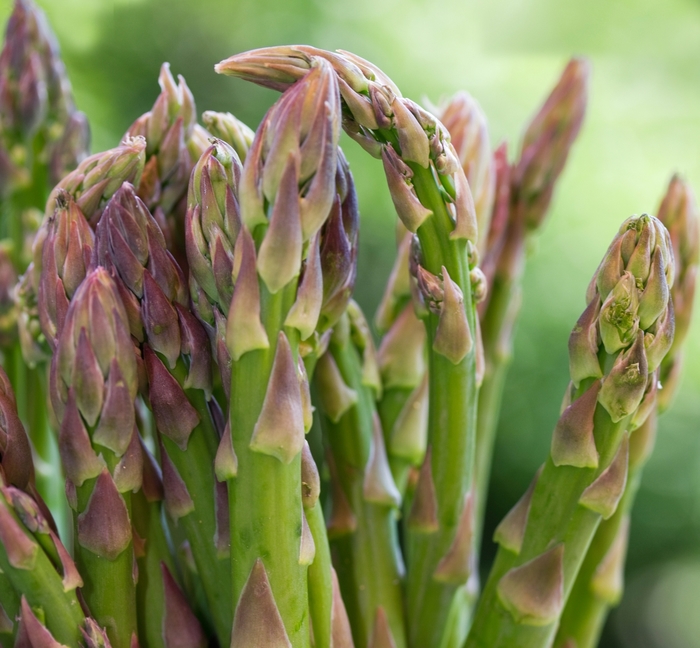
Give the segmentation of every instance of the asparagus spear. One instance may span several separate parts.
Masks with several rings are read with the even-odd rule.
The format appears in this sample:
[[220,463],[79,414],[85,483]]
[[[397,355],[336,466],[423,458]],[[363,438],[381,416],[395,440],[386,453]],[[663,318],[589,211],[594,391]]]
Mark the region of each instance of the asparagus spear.
[[144,368],[148,381],[148,397],[158,434],[166,510],[171,518],[182,526],[191,548],[207,599],[209,613],[222,646],[229,642],[232,617],[230,591],[219,580],[220,573],[230,571],[227,542],[220,538],[218,528],[228,508],[217,498],[214,460],[219,438],[208,408],[208,401],[211,396],[211,358],[204,329],[189,310],[187,289],[182,271],[167,250],[162,232],[146,205],[138,198],[132,185],[124,183],[107,205],[97,228],[97,262],[111,270],[128,315],[131,334],[140,343]]
[[645,422],[635,429],[630,439],[630,461],[628,481],[623,498],[615,514],[609,519],[602,522],[587,553],[562,616],[555,645],[565,645],[567,641],[575,641],[577,648],[593,648],[597,643],[609,609],[621,601],[623,586],[623,575],[630,513],[641,478],[642,469],[653,449],[657,426],[656,410],[661,414],[667,409],[677,391],[679,375],[683,360],[683,346],[690,323],[694,298],[699,246],[698,227],[699,213],[692,190],[679,176],[673,176],[658,211],[659,218],[668,228],[676,262],[676,275],[671,291],[675,317],[675,334],[672,346],[658,369],[658,379],[661,389],[649,396],[651,413]]
[[427,316],[430,375],[435,377],[430,385],[430,419],[428,437],[439,520],[438,527],[409,533],[408,569],[408,604],[409,642],[424,646],[440,645],[453,596],[469,576],[469,550],[463,553],[464,544],[458,536],[466,532],[471,509],[466,496],[472,481],[476,403],[475,360],[474,344],[475,316],[470,276],[475,263],[476,217],[468,182],[444,127],[429,113],[402,96],[393,81],[372,64],[346,52],[332,53],[301,45],[257,50],[232,57],[215,67],[220,72],[238,76],[274,89],[283,89],[327,60],[335,70],[344,106],[344,129],[373,156],[382,158],[394,205],[406,228],[417,233],[421,248],[421,265],[434,276],[448,298],[434,301],[434,309]]
[[209,132],[216,137],[230,145],[234,150],[242,162],[244,162],[254,137],[254,131],[230,113],[224,113],[213,111],[205,111],[202,116],[202,121]]
[[584,59],[574,59],[569,62],[551,93],[526,129],[518,161],[512,166],[508,164],[505,146],[499,148],[494,155],[496,179],[495,204],[482,266],[489,288],[485,301],[481,303],[479,311],[485,361],[484,376],[479,395],[479,412],[477,420],[476,465],[476,524],[474,538],[478,550],[480,542],[498,418],[505,379],[511,359],[515,325],[520,308],[527,245],[539,231],[545,218],[556,183],[581,126],[586,108],[589,65]]
[[570,401],[555,428],[550,455],[534,485],[498,527],[495,537],[500,546],[465,646],[546,646],[552,642],[563,608],[600,519],[613,516],[623,494],[628,473],[629,439],[627,431],[636,415],[643,419],[647,392],[654,390],[655,372],[673,341],[673,310],[669,291],[674,279],[673,253],[668,233],[658,219],[645,215],[625,220],[587,290],[588,305],[574,329],[569,342],[571,380]]
[[129,335],[129,321],[115,284],[105,269],[98,267],[89,273],[76,292],[68,310],[53,359],[51,371],[51,394],[53,407],[60,424],[59,444],[70,505],[75,511],[75,557],[85,583],[82,591],[87,604],[98,623],[105,626],[113,647],[129,648],[136,631],[134,560],[130,514],[131,493],[141,486],[143,459],[134,417],[134,400],[137,390],[137,371],[134,348]]
[[401,499],[389,469],[381,426],[374,401],[380,385],[369,329],[358,306],[353,302],[335,328],[326,353],[319,359],[315,374],[315,386],[320,399],[325,441],[328,448],[332,483],[332,508],[329,521],[329,533],[342,595],[346,605],[356,647],[370,646],[378,623],[397,648],[406,646],[405,625],[401,586],[404,569],[398,543],[395,521],[395,510]]
[[[300,387],[306,380],[298,371],[299,339],[309,338],[315,331],[326,286],[319,281],[318,233],[335,203],[339,112],[337,84],[329,66],[320,64],[315,71],[281,97],[264,118],[247,156],[240,185],[242,227],[235,246],[234,286],[227,322],[227,343],[232,362],[230,417],[232,444],[237,459],[236,474],[228,473],[235,614],[231,646],[242,646],[254,640],[272,645],[309,646],[307,583],[307,567],[310,557],[302,548],[301,453],[308,415]],[[219,456],[235,456],[225,435]],[[329,285],[328,297],[344,287]],[[303,279],[299,281],[303,258],[307,257]],[[266,618],[264,625],[256,624],[256,618]]]

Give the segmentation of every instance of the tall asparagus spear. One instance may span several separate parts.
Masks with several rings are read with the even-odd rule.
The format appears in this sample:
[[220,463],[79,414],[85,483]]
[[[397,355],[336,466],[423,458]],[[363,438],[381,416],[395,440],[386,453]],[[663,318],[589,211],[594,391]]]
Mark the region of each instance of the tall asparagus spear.
[[229,642],[232,617],[230,590],[219,582],[220,573],[230,571],[227,539],[221,538],[219,527],[228,513],[224,495],[218,494],[214,471],[214,460],[219,439],[208,406],[211,390],[211,360],[205,331],[189,309],[187,289],[182,271],[166,248],[162,231],[144,203],[138,198],[132,185],[124,183],[107,205],[97,228],[97,261],[110,269],[126,309],[132,336],[140,342],[144,368],[148,381],[148,397],[158,434],[166,511],[182,528],[188,540],[207,597],[208,611],[222,646]]
[[470,550],[462,540],[470,525],[470,502],[466,496],[471,486],[474,451],[476,400],[474,333],[475,317],[470,275],[475,263],[476,217],[468,182],[449,139],[449,134],[434,116],[402,96],[393,81],[372,64],[346,52],[332,53],[302,45],[258,50],[232,57],[216,66],[219,72],[238,76],[274,89],[283,89],[326,60],[335,70],[344,106],[344,129],[374,156],[381,157],[395,207],[406,228],[417,233],[421,248],[421,265],[430,273],[445,296],[433,300],[433,309],[427,316],[430,375],[435,376],[430,386],[430,420],[428,436],[431,468],[430,486],[434,487],[438,523],[409,532],[407,604],[410,642],[423,646],[440,645],[454,594],[469,576]]
[[486,242],[482,268],[487,278],[488,292],[479,309],[485,363],[484,376],[479,395],[479,410],[477,422],[476,463],[476,523],[474,540],[478,548],[480,542],[497,425],[505,379],[511,359],[515,324],[519,313],[528,242],[539,232],[544,221],[556,183],[583,121],[587,101],[589,66],[585,60],[574,59],[569,62],[551,93],[526,129],[518,159],[512,167],[507,160],[505,147],[499,147],[494,156],[496,180],[494,212]]
[[649,396],[649,417],[631,434],[629,474],[625,492],[617,511],[611,518],[602,522],[587,553],[564,611],[555,642],[556,647],[573,640],[578,648],[592,648],[596,646],[609,609],[621,600],[630,511],[640,482],[642,470],[653,449],[657,425],[656,409],[660,415],[666,410],[677,391],[679,375],[683,360],[683,347],[690,322],[695,293],[695,280],[697,272],[699,239],[698,224],[700,215],[692,190],[679,176],[673,176],[658,211],[659,218],[668,228],[676,262],[676,276],[671,292],[675,316],[675,336],[671,348],[658,369],[658,383],[661,388]]
[[137,389],[137,372],[134,348],[129,335],[129,322],[116,286],[104,267],[90,272],[76,292],[68,310],[52,362],[51,379],[52,404],[60,424],[59,447],[67,484],[66,488],[70,503],[75,512],[75,551],[76,561],[85,582],[82,592],[92,613],[100,625],[105,626],[113,647],[129,648],[136,633],[134,558],[130,512],[131,493],[141,486],[143,458],[134,419],[134,400]]
[[[224,436],[219,456],[237,457],[237,467],[229,460],[228,480],[231,512],[231,542],[235,612],[232,646],[243,646],[255,641],[274,645],[309,646],[307,566],[312,558],[305,541],[301,492],[301,452],[309,414],[302,397],[305,377],[299,374],[299,340],[311,337],[316,328],[324,289],[319,270],[318,233],[336,200],[337,147],[340,115],[337,83],[329,65],[323,64],[284,94],[264,118],[246,158],[240,188],[242,226],[235,245],[234,286],[227,321],[227,343],[232,362],[231,400],[230,405],[231,437]],[[303,278],[299,281],[303,258],[307,257]],[[255,620],[265,618],[263,626]]]
[[468,648],[484,646],[547,646],[552,642],[563,608],[600,520],[613,516],[623,494],[628,473],[629,436],[627,431],[636,416],[643,418],[648,392],[653,391],[657,369],[672,343],[674,324],[670,290],[674,280],[673,252],[668,232],[656,218],[645,215],[626,220],[609,248],[587,291],[588,305],[571,334],[569,348],[572,385],[568,392],[570,401],[555,427],[550,455],[533,485],[498,527],[495,537],[500,547],[483,594],[466,644]]
[[321,407],[325,441],[328,447],[332,484],[332,505],[328,529],[342,593],[352,627],[355,646],[362,648],[372,645],[372,637],[379,631],[390,637],[397,648],[406,646],[405,627],[401,585],[404,569],[398,543],[394,512],[401,499],[390,472],[381,426],[374,401],[380,387],[379,374],[368,326],[358,306],[352,302],[347,313],[335,327],[326,353],[319,359],[314,380]]

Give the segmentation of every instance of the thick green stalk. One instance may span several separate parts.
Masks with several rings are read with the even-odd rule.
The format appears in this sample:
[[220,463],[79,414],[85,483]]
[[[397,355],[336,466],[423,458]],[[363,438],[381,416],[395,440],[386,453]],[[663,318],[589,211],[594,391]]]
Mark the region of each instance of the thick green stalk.
[[[377,403],[377,410],[381,421],[386,447],[390,449],[390,435],[396,423],[412,393],[413,389],[401,387],[397,387],[383,390],[382,396]],[[406,494],[410,470],[412,463],[404,457],[397,456],[389,451],[389,463],[394,481],[402,497]]]
[[556,621],[541,625],[529,625],[518,623],[514,617],[503,605],[497,592],[499,582],[506,572],[539,556],[559,543],[563,543],[563,600],[567,599],[594,534],[602,517],[578,503],[583,492],[611,462],[619,447],[629,420],[629,416],[614,424],[605,409],[598,404],[595,411],[594,436],[600,459],[600,469],[578,468],[571,466],[555,466],[549,457],[537,482],[527,520],[527,531],[519,555],[501,546],[478,606],[476,616],[466,644],[467,648],[489,648],[517,646],[521,648],[540,648],[551,644],[557,628]]
[[332,613],[333,595],[331,554],[321,502],[319,500],[313,507],[305,510],[306,517],[315,547],[315,555],[313,563],[308,567],[308,582],[309,610],[314,639],[315,648],[332,648]]
[[[0,568],[16,592],[21,592],[32,607],[42,608],[45,616],[44,623],[58,641],[72,648],[78,648],[83,640],[80,631],[85,619],[75,588],[65,592],[62,580],[50,558],[39,546],[35,548],[31,566],[21,565],[12,560],[12,549],[0,542]],[[18,531],[21,525],[16,514],[8,508],[6,515],[12,515]],[[29,541],[31,536],[22,530],[22,532]],[[0,506],[7,506],[3,501]]]
[[[408,545],[407,614],[410,644],[418,646],[440,646],[454,596],[462,582],[439,582],[433,575],[454,541],[465,504],[465,496],[472,486],[476,428],[477,392],[475,377],[475,354],[473,349],[456,365],[433,348],[440,316],[429,312],[426,322],[430,376],[428,446],[431,450],[431,460],[438,516],[438,530],[428,533],[408,530]],[[475,332],[475,314],[472,302],[466,241],[448,239],[454,226],[431,171],[411,164],[416,192],[422,204],[434,212],[418,230],[424,267],[435,275],[442,274],[443,265],[462,291],[470,330]]]
[[180,359],[172,372],[199,417],[199,423],[191,432],[184,452],[168,435],[160,434],[160,441],[184,483],[194,506],[192,511],[177,519],[177,524],[181,525],[191,548],[193,557],[207,600],[207,616],[214,627],[220,644],[224,646],[230,643],[233,614],[230,581],[221,580],[221,573],[231,573],[230,558],[226,552],[221,553],[217,545],[216,478],[214,472],[214,463],[218,442],[218,435],[215,429],[203,390],[199,389],[183,389],[188,370]]
[[[132,542],[112,560],[105,556],[101,556],[83,547],[77,541],[74,546],[75,560],[84,582],[81,592],[88,603],[92,615],[107,630],[113,648],[131,648],[132,636],[137,634],[136,592],[134,578],[134,555]],[[76,488],[78,514],[85,511],[98,479],[88,479],[83,485]],[[131,492],[120,494],[131,517]],[[78,537],[78,515],[76,515],[74,533]],[[118,463],[113,459],[111,469]],[[109,463],[111,458],[104,457]],[[105,453],[114,455],[105,449]]]
[[[20,607],[20,599],[7,574],[3,572],[0,576],[0,615],[5,623],[0,623],[0,645],[3,648],[13,648],[17,628],[16,619],[19,613]],[[9,625],[6,620],[9,620]]]
[[335,530],[331,519],[331,542],[341,591],[351,625],[356,648],[369,646],[379,608],[383,608],[397,648],[407,647],[401,584],[404,569],[399,551],[394,507],[397,502],[381,503],[367,500],[365,485],[368,481],[369,460],[374,436],[376,410],[373,390],[362,382],[362,360],[346,334],[344,339],[331,338],[329,352],[346,386],[355,392],[357,399],[334,423],[325,411],[322,420],[325,440],[334,464],[334,475],[351,511],[352,525]]
[[249,351],[233,362],[230,410],[232,441],[238,461],[237,476],[228,480],[231,534],[231,556],[233,580],[233,607],[234,611],[258,558],[262,560],[274,600],[293,648],[308,648],[310,642],[307,585],[307,568],[299,563],[301,536],[301,455],[297,454],[289,463],[284,463],[277,458],[251,449],[251,438],[262,409],[274,360],[279,331],[286,331],[294,357],[297,353],[298,343],[295,329],[284,329],[284,321],[295,296],[296,282],[292,282],[274,296],[261,284],[261,317],[270,343],[269,348]]
[[148,500],[143,489],[132,496],[132,524],[137,535],[146,542],[142,552],[136,551],[138,570],[138,580],[136,588],[136,601],[138,620],[138,635],[141,648],[165,648],[163,633],[163,621],[165,617],[165,597],[160,565],[163,561],[172,572],[174,567],[164,528],[160,502]]

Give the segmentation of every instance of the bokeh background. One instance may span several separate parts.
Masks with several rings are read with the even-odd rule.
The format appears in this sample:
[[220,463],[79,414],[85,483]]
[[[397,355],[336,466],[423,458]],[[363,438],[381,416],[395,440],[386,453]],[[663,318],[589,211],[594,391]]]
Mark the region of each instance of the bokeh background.
[[[570,55],[586,55],[593,63],[589,111],[580,137],[558,188],[548,222],[532,253],[525,281],[524,305],[515,345],[515,358],[506,388],[489,503],[490,530],[518,498],[545,457],[568,373],[566,345],[570,329],[580,313],[586,284],[621,221],[632,213],[655,212],[670,175],[680,171],[700,192],[700,4],[695,0],[589,0],[580,3],[555,0],[136,0],[39,0],[57,33],[80,108],[88,114],[92,127],[94,152],[114,146],[133,119],[150,108],[158,92],[157,75],[161,62],[170,61],[174,73],[184,75],[195,95],[199,109],[229,110],[254,127],[276,95],[214,73],[213,64],[231,54],[255,47],[296,42],[353,51],[381,66],[410,98],[436,100],[464,88],[478,99],[489,118],[492,143],[508,140],[514,155],[524,124],[544,98]],[[696,321],[688,346],[684,383],[674,408],[662,420],[655,454],[647,468],[634,513],[624,602],[611,618],[601,645],[610,648],[693,648],[700,645],[700,432],[700,321]],[[347,139],[343,141],[357,181],[362,209],[361,267],[356,296],[368,313],[374,312],[394,257],[394,216],[380,165]],[[0,0],[0,23],[5,24],[11,0]],[[493,549],[487,541],[484,559],[486,568]]]

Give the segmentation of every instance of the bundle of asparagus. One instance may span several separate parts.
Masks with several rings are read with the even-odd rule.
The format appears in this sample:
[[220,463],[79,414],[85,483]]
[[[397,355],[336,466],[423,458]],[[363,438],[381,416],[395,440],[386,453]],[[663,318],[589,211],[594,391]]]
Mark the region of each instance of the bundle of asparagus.
[[[232,56],[215,69],[282,92],[255,131],[228,113],[205,112],[199,125],[194,98],[182,77],[176,84],[166,63],[159,76],[161,91],[151,110],[135,121],[118,147],[86,158],[87,121],[74,109],[64,69],[42,13],[28,0],[16,0],[0,62],[0,189],[2,193],[2,359],[0,374],[0,645],[4,647],[230,648],[437,648],[483,646],[595,646],[607,610],[620,599],[629,514],[660,412],[668,407],[680,373],[682,341],[688,329],[698,260],[697,208],[688,185],[674,177],[656,218],[646,215],[626,219],[595,274],[569,344],[571,380],[546,464],[495,534],[501,548],[481,595],[478,571],[485,507],[500,401],[512,346],[529,241],[540,230],[585,112],[589,69],[585,60],[573,59],[526,130],[517,160],[509,163],[505,144],[492,151],[485,114],[466,92],[429,110],[404,97],[385,72],[355,55],[303,46],[267,48]],[[357,273],[359,213],[356,186],[339,142],[341,128],[381,163],[397,215],[398,255],[375,320],[378,337],[352,296]]]

